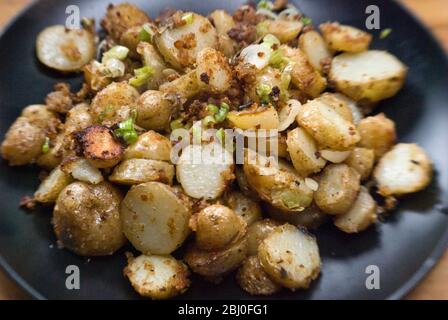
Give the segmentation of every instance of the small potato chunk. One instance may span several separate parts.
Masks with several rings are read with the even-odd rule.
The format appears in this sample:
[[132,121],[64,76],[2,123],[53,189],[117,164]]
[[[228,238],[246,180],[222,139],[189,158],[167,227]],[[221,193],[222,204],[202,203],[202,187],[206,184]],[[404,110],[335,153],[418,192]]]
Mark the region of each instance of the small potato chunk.
[[178,25],[171,28],[167,28],[159,34],[156,35],[154,40],[160,52],[171,65],[178,69],[182,69],[188,67],[192,67],[196,60],[198,53],[205,48],[212,48],[216,49],[218,46],[218,36],[216,30],[207,18],[192,12],[188,12],[183,15],[192,15],[192,22]]
[[125,120],[130,117],[131,106],[135,103],[139,96],[139,94],[137,90],[126,82],[114,82],[99,92],[92,101],[90,109],[93,119],[95,123],[102,124],[110,126]]
[[336,215],[343,214],[347,212],[353,204],[356,198],[360,188],[360,175],[356,170],[344,164],[331,164],[324,169],[320,177],[318,190],[315,192],[314,199],[317,206],[323,211],[329,214]]
[[64,129],[66,133],[70,133],[81,130],[93,124],[93,120],[91,115],[89,111],[89,104],[78,104],[67,112],[66,119],[64,125]]
[[269,219],[263,219],[252,224],[248,229],[247,237],[248,243],[248,255],[257,255],[258,248],[262,241],[273,231],[276,226],[282,225],[277,221]]
[[345,25],[341,25],[336,22],[328,22],[320,25],[319,28],[327,45],[330,49],[335,51],[358,52],[368,50],[368,48],[372,39],[371,35],[361,30],[351,26]]
[[257,27],[257,31],[263,31],[258,36],[263,36],[267,34],[271,34],[278,38],[281,43],[286,43],[295,39],[299,34],[302,29],[303,25],[301,21],[294,20],[290,21],[286,20],[266,20],[262,22]]
[[129,29],[134,27],[143,25],[145,23],[150,22],[150,18],[146,14],[146,13],[134,5],[129,3],[123,3],[116,5],[109,5],[105,17],[101,20],[101,25],[115,41],[119,41],[122,35]]
[[123,152],[123,148],[121,144],[115,140],[112,131],[107,127],[94,125],[76,133],[76,138],[84,156],[94,167],[101,168],[109,168],[114,166],[121,160]]
[[345,161],[350,155],[352,151],[351,150],[343,151],[338,151],[327,149],[317,151],[320,153],[321,157],[330,162],[335,163],[341,163]]
[[169,161],[171,152],[171,143],[169,139],[154,131],[150,130],[151,131],[146,132],[139,136],[137,141],[126,148],[124,152],[124,159],[145,159],[165,161]]
[[243,263],[239,269],[236,277],[237,281],[241,288],[247,292],[252,295],[271,295],[275,293],[281,289],[280,285],[271,280],[262,267],[257,256],[249,256]]
[[401,195],[417,192],[427,187],[431,181],[432,175],[432,164],[431,160],[422,148],[415,144],[410,144],[400,143],[395,146],[381,158],[374,171],[373,175],[377,183],[380,194],[384,196]]
[[188,248],[186,253],[184,259],[192,271],[205,277],[212,282],[218,282],[226,275],[237,268],[247,256],[247,241],[246,237],[240,237],[233,242],[230,246],[218,251],[207,251],[199,249],[196,245],[193,245]]
[[149,182],[133,186],[122,201],[120,211],[123,228],[124,233],[134,247],[145,254],[158,254],[163,255],[171,253],[182,245],[189,232],[188,222],[191,216],[190,205],[177,196],[174,189],[167,185],[157,182]]
[[96,52],[95,36],[90,31],[83,29],[68,29],[62,25],[56,25],[45,28],[37,37],[36,46],[37,56],[40,62],[50,68],[64,72],[71,72],[80,71],[82,67],[94,59]]
[[254,190],[250,187],[248,183],[242,167],[241,166],[237,166],[235,170],[236,181],[239,188],[243,195],[253,200],[259,200],[258,196]]
[[349,149],[361,140],[359,134],[354,124],[346,120],[337,112],[331,107],[321,101],[313,100],[303,105],[296,119],[299,125],[305,129],[321,146],[325,146],[330,149],[343,151]]
[[190,273],[186,265],[171,256],[141,255],[136,258],[128,257],[128,264],[124,270],[124,274],[129,280],[134,289],[142,296],[154,299],[166,299],[174,297],[183,293],[187,290],[190,285],[189,277]]
[[235,53],[236,46],[236,42],[228,36],[228,32],[235,26],[235,22],[233,19],[233,17],[223,10],[215,10],[208,16],[214,26],[217,32],[218,36],[218,45],[219,49],[226,57],[231,58]]
[[351,152],[349,157],[345,161],[345,163],[356,170],[361,176],[362,181],[366,180],[370,175],[372,171],[374,165],[375,159],[375,155],[373,150],[371,149],[356,147]]
[[289,224],[285,224],[274,229],[262,242],[258,250],[258,257],[265,272],[276,282],[292,290],[304,288],[308,288],[311,282],[319,276],[321,263],[318,246],[315,238],[306,232]]
[[322,225],[326,220],[326,218],[329,216],[323,213],[314,203],[301,212],[291,214],[275,208],[269,205],[267,205],[264,207],[270,217],[276,221],[279,221],[291,224],[297,227],[303,227],[307,229],[316,229]]
[[162,57],[159,53],[154,46],[147,42],[140,42],[137,47],[137,51],[142,57],[145,66],[149,66],[154,72],[152,76],[149,80],[147,84],[147,88],[154,90],[158,89],[161,84],[165,81],[165,77],[163,73],[167,66]]
[[305,177],[311,174],[319,172],[326,164],[326,160],[320,156],[317,151],[316,144],[313,138],[302,128],[296,128],[288,132],[288,136],[287,140],[288,150],[294,167],[301,176]]
[[258,202],[246,196],[242,193],[238,191],[233,191],[225,195],[224,200],[225,204],[230,208],[246,222],[248,226],[249,226],[255,222],[262,219],[262,213],[261,208]]
[[220,143],[210,143],[199,145],[189,145],[183,149],[182,154],[177,162],[176,169],[177,179],[180,183],[185,191],[185,193],[191,197],[198,199],[215,199],[221,196],[230,182],[234,179],[233,172],[233,158],[232,154],[222,147]]
[[320,34],[316,31],[312,30],[302,34],[299,38],[298,44],[300,49],[304,52],[307,58],[310,63],[317,71],[322,72],[323,70],[323,64],[332,59],[332,56],[326,45],[324,40]]
[[299,89],[309,96],[314,98],[318,96],[321,92],[325,90],[327,83],[326,79],[320,75],[320,73],[312,67],[306,56],[301,50],[297,48],[293,48],[286,46],[279,47],[284,51],[285,56],[290,59],[292,63],[291,78],[292,83]]
[[216,204],[205,208],[198,213],[192,216],[190,222],[190,226],[196,233],[196,245],[202,250],[210,251],[213,250],[220,250],[227,246],[237,237],[245,234],[247,225],[245,221],[231,209],[225,206]]
[[120,220],[119,207],[122,197],[120,193],[115,187],[108,183],[104,182],[94,185],[82,182],[74,182],[63,189],[57,199],[53,214],[53,222],[54,230],[59,241],[64,247],[82,256],[99,256],[110,255],[123,246],[126,240],[123,234]]
[[377,221],[377,205],[375,201],[371,196],[368,191],[365,187],[361,187],[360,191],[356,200],[353,205],[347,213],[337,216],[334,221],[335,226],[341,230],[347,233],[357,233],[362,231],[368,228],[369,226]]
[[210,93],[220,93],[229,89],[232,81],[232,71],[227,61],[227,58],[223,54],[216,50],[211,48],[205,48],[198,53],[197,58],[197,65],[196,72],[197,80],[201,88]]
[[202,83],[198,82],[196,70],[193,71],[189,72],[170,82],[166,82],[159,87],[160,92],[171,95],[177,95],[184,99],[189,99],[193,97],[199,93],[201,88]]
[[275,108],[271,106],[267,107],[254,105],[253,107],[246,109],[242,111],[232,111],[227,114],[227,119],[232,127],[234,127],[245,130],[252,129],[277,129],[279,125],[279,116]]
[[70,157],[65,159],[61,165],[61,170],[67,174],[71,175],[75,179],[80,181],[87,182],[93,184],[97,184],[105,180],[104,179],[100,170],[89,163],[89,161],[83,158],[74,157]]
[[136,104],[137,112],[136,124],[148,130],[154,130],[161,131],[166,130],[169,126],[172,114],[175,110],[172,99],[171,101],[167,95],[162,92],[153,90],[148,90],[141,95]]
[[349,107],[347,102],[346,99],[342,98],[340,94],[334,93],[324,93],[319,97],[314,100],[316,100],[322,102],[335,110],[341,117],[350,122],[353,122],[353,116],[351,108]]
[[139,184],[152,181],[162,182],[171,185],[174,177],[174,167],[173,165],[163,161],[143,159],[128,159],[123,161],[117,166],[114,169],[113,173],[109,176],[109,180],[118,184],[131,185]]
[[10,166],[19,166],[28,164],[34,162],[38,156],[42,153],[42,147],[45,141],[45,134],[43,130],[35,125],[31,124],[29,118],[21,116],[16,119],[7,132],[1,146],[1,154],[4,159],[8,161]]
[[280,106],[278,114],[279,116],[279,122],[278,131],[281,132],[286,130],[294,123],[297,116],[300,111],[301,105],[301,103],[297,100],[291,99],[286,102],[286,103],[281,106]]
[[311,204],[313,197],[313,192],[305,183],[303,178],[299,176],[293,168],[287,163],[282,161],[277,163],[272,159],[267,158],[247,149],[243,167],[246,178],[251,188],[256,191],[259,197],[263,200],[278,208],[287,212],[299,212]]
[[57,117],[56,117],[55,113],[51,111],[44,105],[30,105],[23,109],[21,116],[28,118],[29,122],[34,125],[42,129],[49,129],[49,131],[54,130],[56,126],[61,123]]
[[407,70],[406,66],[391,54],[384,51],[372,50],[359,53],[344,53],[335,57],[332,62],[329,78],[335,85],[336,89],[356,101],[375,102],[394,96],[402,87],[407,74]]
[[42,182],[36,191],[34,195],[35,200],[41,203],[54,203],[58,197],[60,193],[65,187],[71,183],[72,179],[69,174],[63,172],[59,166],[50,172],[50,173]]
[[367,117],[361,120],[358,125],[358,131],[361,137],[359,144],[361,146],[373,150],[375,154],[375,158],[378,159],[383,155],[395,144],[396,138],[395,124],[392,120],[388,118],[382,113],[378,114],[379,115]]

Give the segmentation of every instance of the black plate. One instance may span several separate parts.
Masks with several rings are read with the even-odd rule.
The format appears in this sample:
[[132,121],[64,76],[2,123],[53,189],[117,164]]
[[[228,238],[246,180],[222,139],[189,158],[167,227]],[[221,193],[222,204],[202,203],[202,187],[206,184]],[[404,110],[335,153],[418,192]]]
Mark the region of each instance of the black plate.
[[[292,293],[284,291],[272,297],[284,299],[372,299],[399,298],[414,286],[432,266],[446,247],[448,236],[448,214],[444,214],[442,199],[447,199],[448,181],[447,159],[448,115],[448,64],[444,53],[426,30],[408,13],[393,1],[357,0],[298,0],[294,2],[317,23],[329,20],[336,20],[363,28],[368,4],[380,7],[382,28],[392,28],[392,34],[384,40],[375,40],[372,47],[390,50],[411,68],[405,88],[395,97],[381,104],[377,112],[383,111],[396,122],[399,139],[405,142],[417,142],[427,150],[433,159],[436,173],[432,185],[425,191],[403,199],[397,211],[385,221],[361,234],[352,236],[343,234],[330,225],[323,227],[317,233],[323,264],[322,274],[309,290]],[[124,249],[111,257],[87,260],[55,246],[55,241],[50,222],[51,212],[45,211],[30,215],[18,209],[20,198],[33,192],[38,184],[37,170],[32,168],[10,168],[1,160],[0,165],[0,263],[12,277],[35,298],[90,299],[128,299],[139,298],[122,275],[122,269],[125,264]],[[35,36],[46,26],[65,23],[65,8],[72,3],[80,6],[82,16],[101,18],[110,0],[43,0],[35,3],[11,24],[0,39],[0,131],[2,136],[24,106],[35,103],[41,103],[55,82],[63,80],[79,87],[80,77],[63,77],[47,70],[37,63],[34,53]],[[156,1],[139,0],[134,2],[155,16],[162,9],[169,6],[186,10],[190,9],[205,14],[216,8],[232,10],[245,1],[219,1],[170,0]],[[181,299],[193,299],[250,298],[236,286],[231,276],[218,288],[194,277],[192,287]],[[81,271],[81,290],[67,290],[65,286],[65,270],[68,265],[78,265]],[[366,290],[366,268],[369,264],[380,267],[380,290]]]

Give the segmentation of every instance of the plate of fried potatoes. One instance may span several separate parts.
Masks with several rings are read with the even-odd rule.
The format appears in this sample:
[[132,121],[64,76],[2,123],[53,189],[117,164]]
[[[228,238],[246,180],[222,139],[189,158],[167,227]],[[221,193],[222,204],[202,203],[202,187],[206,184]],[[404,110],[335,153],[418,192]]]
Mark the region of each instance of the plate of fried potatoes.
[[[1,150],[0,191],[0,264],[32,298],[45,299],[398,299],[405,295],[429,271],[445,248],[448,239],[447,188],[448,84],[448,65],[445,53],[420,23],[394,1],[315,0],[265,1],[131,1],[36,1],[11,23],[0,38],[0,112]],[[79,281],[70,284],[69,278],[74,269]]]

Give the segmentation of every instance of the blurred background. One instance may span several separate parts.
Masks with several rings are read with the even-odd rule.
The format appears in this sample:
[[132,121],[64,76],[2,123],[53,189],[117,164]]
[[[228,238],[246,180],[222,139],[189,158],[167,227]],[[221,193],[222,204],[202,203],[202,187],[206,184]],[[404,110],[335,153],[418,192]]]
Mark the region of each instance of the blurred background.
[[[448,0],[396,0],[400,2],[422,21],[432,32],[439,41],[448,54]],[[441,299],[448,300],[448,250],[432,271],[405,299]],[[33,0],[0,0],[0,32],[9,21],[27,5]],[[1,269],[0,271],[0,300],[9,299],[25,299],[29,298],[26,294],[11,281]]]

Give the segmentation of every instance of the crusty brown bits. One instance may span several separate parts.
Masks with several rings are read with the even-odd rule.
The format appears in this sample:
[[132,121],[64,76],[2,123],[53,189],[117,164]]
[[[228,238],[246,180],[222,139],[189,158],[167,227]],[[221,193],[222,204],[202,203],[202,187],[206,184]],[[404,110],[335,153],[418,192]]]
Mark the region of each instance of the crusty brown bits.
[[54,91],[48,94],[45,100],[48,110],[64,114],[68,112],[73,106],[73,96],[70,90],[70,85],[66,83],[57,83],[54,87]]
[[98,168],[109,168],[114,166],[121,160],[123,153],[123,146],[114,138],[113,133],[108,127],[95,125],[87,128],[79,132],[77,132],[75,136],[83,156],[94,166]]

